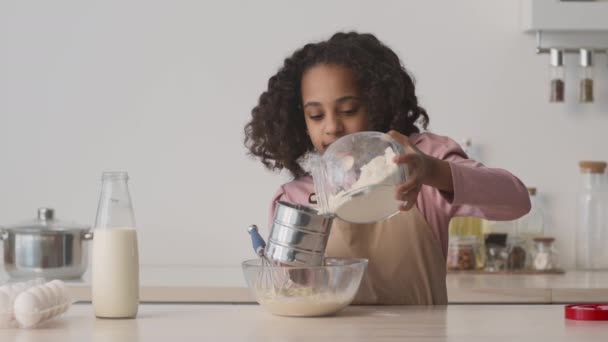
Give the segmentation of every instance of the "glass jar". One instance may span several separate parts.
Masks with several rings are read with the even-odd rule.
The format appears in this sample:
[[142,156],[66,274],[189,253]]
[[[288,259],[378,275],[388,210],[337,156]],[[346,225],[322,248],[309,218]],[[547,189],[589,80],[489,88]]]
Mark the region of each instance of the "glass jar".
[[563,102],[565,93],[565,73],[563,59],[563,51],[558,49],[550,49],[550,102]]
[[608,250],[606,241],[608,241],[608,182],[606,178],[605,170],[607,165],[606,162],[590,161],[581,161],[579,164],[581,175],[581,179],[578,206],[578,217],[576,231],[576,265],[578,269],[597,270],[604,269],[608,269]]
[[504,233],[490,233],[485,235],[485,263],[484,270],[488,272],[496,272],[504,270],[506,262],[507,262],[508,254],[506,243],[508,234]]
[[476,268],[482,268],[484,263],[483,248],[483,242],[482,219],[475,217],[454,217],[450,220],[449,227],[449,233],[450,239],[453,237],[471,237],[475,238],[477,242],[476,263]]
[[474,236],[452,236],[449,240],[447,256],[447,266],[448,270],[472,270],[476,269],[478,254],[479,256],[479,240]]
[[580,65],[579,102],[584,103],[594,102],[593,89],[593,69],[592,56],[593,52],[588,49],[580,49]]
[[523,270],[526,268],[527,254],[526,239],[522,237],[518,236],[514,236],[509,238],[507,242],[507,255],[506,265],[505,269],[511,271]]
[[531,260],[532,258],[531,266],[533,270],[542,271],[546,271],[553,270],[558,268],[558,255],[553,245],[554,238],[550,237],[541,237],[537,238],[534,238],[534,250],[532,251]]
[[533,187],[529,187],[528,190],[530,198],[531,208],[528,214],[516,220],[516,234],[524,238],[530,242],[530,246],[531,248],[532,239],[536,237],[540,237],[544,235],[545,221],[543,206],[541,201],[537,194],[537,189]]

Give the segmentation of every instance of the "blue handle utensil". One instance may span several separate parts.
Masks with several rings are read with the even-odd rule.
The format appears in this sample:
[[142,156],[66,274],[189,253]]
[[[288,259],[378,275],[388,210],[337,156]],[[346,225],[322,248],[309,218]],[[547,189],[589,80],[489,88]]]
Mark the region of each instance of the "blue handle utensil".
[[266,246],[266,244],[264,240],[259,233],[258,229],[256,225],[252,225],[248,227],[248,232],[250,235],[252,241],[252,245],[255,252],[259,257],[263,257],[264,259],[265,255],[264,250]]

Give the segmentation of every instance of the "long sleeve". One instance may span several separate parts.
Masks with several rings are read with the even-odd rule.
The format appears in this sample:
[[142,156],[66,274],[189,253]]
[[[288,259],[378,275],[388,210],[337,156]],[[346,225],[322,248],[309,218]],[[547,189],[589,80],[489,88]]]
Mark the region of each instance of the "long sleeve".
[[416,205],[432,228],[434,236],[439,240],[445,255],[447,250],[448,240],[448,228],[450,219],[455,216],[472,216],[492,220],[514,220],[526,214],[530,209],[530,201],[526,187],[519,179],[506,170],[486,167],[479,162],[467,158],[466,154],[456,142],[449,138],[428,133],[410,135],[410,141],[418,147],[424,154],[449,162],[454,186],[454,192],[449,194],[427,186],[423,186],[419,195]]
[[530,199],[525,185],[516,177],[507,171],[502,169],[484,167],[480,164],[466,159],[449,161],[451,169],[454,187],[454,191],[451,204],[452,208],[451,216],[474,216],[492,220],[514,220],[528,213],[530,209]]

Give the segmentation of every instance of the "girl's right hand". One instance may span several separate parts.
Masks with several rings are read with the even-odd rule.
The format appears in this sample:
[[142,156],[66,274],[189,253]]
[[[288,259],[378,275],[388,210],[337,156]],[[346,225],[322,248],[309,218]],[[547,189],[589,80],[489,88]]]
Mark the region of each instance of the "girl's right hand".
[[395,198],[403,202],[398,209],[405,211],[410,210],[415,204],[419,193],[427,175],[428,163],[428,157],[412,144],[410,142],[408,137],[396,131],[389,131],[387,134],[397,141],[403,146],[405,153],[394,158],[395,163],[400,164],[406,164],[408,167],[409,174],[406,182],[396,186]]
[[410,142],[408,137],[395,131],[390,131],[387,134],[397,141],[404,147],[405,153],[393,159],[398,164],[406,164],[410,173],[406,182],[397,186],[396,191],[395,198],[404,202],[400,207],[400,210],[409,210],[415,205],[417,197],[423,185],[431,186],[445,192],[453,193],[453,183],[451,173],[451,169],[448,162],[437,159],[427,155],[422,152],[414,145]]

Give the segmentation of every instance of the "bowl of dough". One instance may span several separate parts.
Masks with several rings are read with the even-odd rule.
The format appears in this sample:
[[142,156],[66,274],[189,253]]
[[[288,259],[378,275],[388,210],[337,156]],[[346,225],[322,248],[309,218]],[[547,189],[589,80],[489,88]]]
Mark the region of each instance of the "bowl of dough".
[[345,221],[353,223],[372,223],[389,218],[398,213],[401,202],[395,198],[395,190],[398,185],[406,182],[409,170],[405,164],[396,164],[393,160],[395,156],[404,154],[404,149],[402,145],[388,135],[380,132],[365,131],[344,136],[332,143],[322,155],[313,156],[311,164],[311,170],[319,213],[327,215],[334,215]]
[[265,309],[274,315],[304,317],[325,316],[335,314],[343,309],[351,303],[355,297],[368,263],[368,259],[350,258],[325,258],[323,266],[289,266],[269,265],[261,259],[246,260],[241,264],[247,284],[257,302]]

